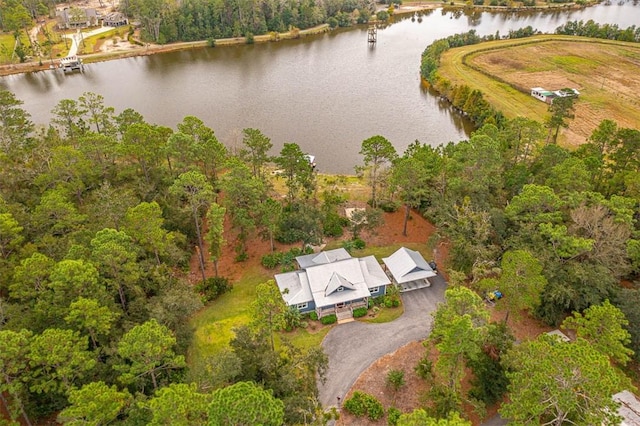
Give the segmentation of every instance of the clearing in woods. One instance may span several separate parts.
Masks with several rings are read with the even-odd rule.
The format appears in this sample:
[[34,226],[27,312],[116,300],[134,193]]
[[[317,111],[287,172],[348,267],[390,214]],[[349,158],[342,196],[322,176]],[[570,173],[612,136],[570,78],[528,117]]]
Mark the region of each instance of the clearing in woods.
[[570,122],[569,128],[561,132],[562,141],[568,146],[576,146],[584,142],[603,119],[612,119],[625,128],[640,128],[640,44],[569,36],[541,35],[522,39],[495,41],[451,49],[443,54],[438,73],[455,84],[465,84],[474,89],[480,89],[488,101],[509,118],[523,116],[542,121],[548,116],[546,104],[530,96],[531,88],[542,87],[548,90],[558,90],[566,87],[578,89],[581,93],[575,108],[575,119]]

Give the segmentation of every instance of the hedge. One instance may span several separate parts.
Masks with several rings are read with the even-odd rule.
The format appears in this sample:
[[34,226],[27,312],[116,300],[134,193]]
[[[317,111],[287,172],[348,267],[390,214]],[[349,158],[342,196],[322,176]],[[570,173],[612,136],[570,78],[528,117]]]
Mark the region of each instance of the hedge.
[[367,313],[367,308],[365,307],[361,307],[353,310],[353,317],[355,318],[364,317]]
[[332,324],[337,322],[337,317],[335,314],[331,314],[321,318],[320,320],[322,324],[327,325]]

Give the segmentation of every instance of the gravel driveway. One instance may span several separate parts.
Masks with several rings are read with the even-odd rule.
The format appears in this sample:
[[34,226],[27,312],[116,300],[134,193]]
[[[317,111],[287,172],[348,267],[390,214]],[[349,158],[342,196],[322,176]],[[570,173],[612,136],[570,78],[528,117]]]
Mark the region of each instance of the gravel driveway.
[[361,373],[375,361],[386,354],[390,353],[412,341],[422,340],[429,336],[432,321],[431,314],[436,308],[437,303],[443,302],[446,283],[440,274],[430,279],[432,287],[407,292],[402,294],[405,311],[403,315],[393,322],[381,324],[372,324],[356,321],[335,326],[327,335],[321,344],[329,358],[329,367],[327,372],[325,385],[318,383],[319,399],[325,408],[336,404],[338,396],[344,397]]

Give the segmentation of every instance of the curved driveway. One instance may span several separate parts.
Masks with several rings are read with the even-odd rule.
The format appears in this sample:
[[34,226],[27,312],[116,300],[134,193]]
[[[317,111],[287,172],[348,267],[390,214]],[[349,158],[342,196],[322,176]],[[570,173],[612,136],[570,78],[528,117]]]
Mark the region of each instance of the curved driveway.
[[336,326],[328,333],[322,343],[325,352],[329,358],[329,364],[325,384],[318,383],[319,399],[325,408],[336,404],[338,396],[343,397],[349,390],[361,373],[375,361],[386,354],[390,353],[412,341],[422,340],[429,336],[432,320],[431,314],[436,308],[437,303],[443,302],[446,285],[442,275],[430,279],[432,287],[412,291],[402,294],[405,311],[403,315],[393,322],[381,324],[373,324],[356,321]]

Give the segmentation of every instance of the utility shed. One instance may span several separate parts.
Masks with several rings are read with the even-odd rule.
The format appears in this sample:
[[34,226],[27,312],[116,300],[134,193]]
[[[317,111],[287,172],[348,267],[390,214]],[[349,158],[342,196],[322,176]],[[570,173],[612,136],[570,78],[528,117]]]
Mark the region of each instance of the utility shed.
[[557,329],[546,333],[548,335],[556,337],[562,341],[565,342],[570,342],[571,340],[567,335],[560,331],[560,330]]

